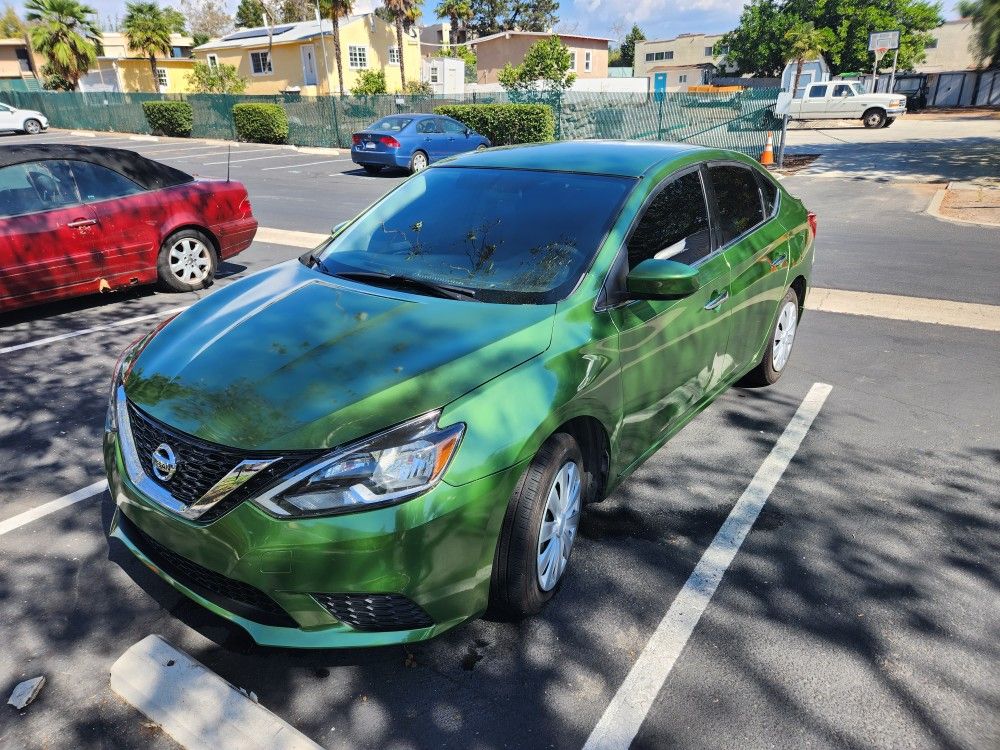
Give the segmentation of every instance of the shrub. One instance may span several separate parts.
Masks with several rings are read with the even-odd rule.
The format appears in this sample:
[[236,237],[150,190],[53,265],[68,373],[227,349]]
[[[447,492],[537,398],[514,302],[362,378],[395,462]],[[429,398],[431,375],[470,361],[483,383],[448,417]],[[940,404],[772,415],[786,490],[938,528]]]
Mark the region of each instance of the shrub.
[[245,103],[234,105],[232,111],[237,138],[241,141],[264,143],[286,143],[289,131],[288,117],[285,111],[279,104]]
[[547,141],[553,141],[555,134],[555,119],[551,107],[541,104],[520,104],[504,103],[493,104],[444,105],[435,109],[435,113],[451,117],[465,124],[472,129],[490,139],[492,145],[507,145]]
[[359,72],[357,81],[351,89],[351,93],[356,96],[362,96],[382,94],[387,93],[387,87],[385,74],[385,70],[363,70]]
[[202,62],[196,62],[188,79],[191,88],[196,93],[242,94],[247,86],[247,80],[241,77],[236,67],[232,65],[221,63],[214,67]]
[[153,133],[173,137],[190,137],[193,127],[193,111],[191,105],[186,102],[178,101],[150,101],[142,103],[143,111]]
[[431,96],[433,93],[430,83],[421,81],[408,81],[403,88],[403,93],[408,95],[419,96]]

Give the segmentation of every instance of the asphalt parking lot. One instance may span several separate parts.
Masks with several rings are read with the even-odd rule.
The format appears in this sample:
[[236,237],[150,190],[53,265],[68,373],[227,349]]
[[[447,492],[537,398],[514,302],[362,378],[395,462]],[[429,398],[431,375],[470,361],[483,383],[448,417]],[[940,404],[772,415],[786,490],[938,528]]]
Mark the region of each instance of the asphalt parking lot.
[[[161,635],[323,747],[338,748],[664,748],[848,747],[993,748],[1000,746],[1000,440],[1000,229],[952,224],[923,213],[939,181],[1000,174],[1000,121],[935,124],[922,132],[904,119],[888,131],[797,131],[791,149],[825,153],[812,168],[783,180],[819,217],[815,287],[872,294],[894,311],[890,317],[862,304],[846,312],[806,311],[789,369],[774,389],[730,391],[704,412],[607,500],[585,511],[570,573],[557,598],[540,616],[517,624],[476,620],[430,642],[384,649],[298,652],[256,647],[240,630],[189,602],[105,538],[114,504],[101,487],[100,447],[109,378],[118,352],[166,313],[246,274],[302,254],[310,233],[324,233],[398,184],[403,174],[368,176],[341,153],[219,144],[49,133],[30,142],[78,142],[127,147],[199,175],[236,178],[246,183],[265,239],[224,265],[216,287],[194,295],[147,291],[57,303],[0,318],[0,691],[41,673],[49,680],[37,701],[23,711],[0,710],[0,748],[177,747],[167,734],[111,691],[108,674],[114,660],[151,633]],[[817,408],[733,559],[708,593],[688,580],[740,498],[759,489],[758,473],[805,402]],[[695,604],[690,634],[660,636],[662,625],[677,625],[677,602]],[[927,323],[911,297],[951,310],[953,326]],[[628,677],[637,663],[654,678],[644,684]],[[94,485],[78,502],[48,505]],[[0,135],[0,146],[27,138]]]

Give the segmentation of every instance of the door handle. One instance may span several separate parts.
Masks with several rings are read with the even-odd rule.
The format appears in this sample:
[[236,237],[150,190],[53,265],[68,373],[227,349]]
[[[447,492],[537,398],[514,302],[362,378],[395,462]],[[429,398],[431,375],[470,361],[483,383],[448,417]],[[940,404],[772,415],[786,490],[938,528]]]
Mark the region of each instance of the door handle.
[[772,269],[776,269],[783,266],[787,260],[787,255],[781,255],[776,258],[772,260],[770,264]]
[[715,310],[722,306],[729,298],[729,292],[725,291],[712,299],[704,305],[704,310]]
[[97,221],[93,219],[77,219],[67,224],[67,227],[72,228],[79,228],[96,225]]

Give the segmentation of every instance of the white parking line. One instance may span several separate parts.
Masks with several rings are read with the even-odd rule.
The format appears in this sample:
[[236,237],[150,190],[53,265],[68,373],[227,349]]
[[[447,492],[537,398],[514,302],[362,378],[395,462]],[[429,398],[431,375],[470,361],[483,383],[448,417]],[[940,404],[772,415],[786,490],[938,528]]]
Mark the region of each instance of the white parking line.
[[143,321],[158,318],[184,310],[186,306],[121,320],[116,322],[70,332],[0,348],[0,354],[4,354],[45,345],[51,343],[92,333]]
[[[298,157],[302,155],[294,151],[290,151],[282,154],[277,154],[269,156],[262,156],[245,159],[233,159],[230,163],[235,164],[243,162],[260,160],[261,159],[284,158]],[[204,166],[226,164],[226,161],[215,162],[205,163]],[[270,149],[262,149],[265,150],[272,150]]]
[[274,167],[270,167],[262,168],[262,171],[266,171],[282,169],[293,169],[310,166],[337,162],[352,161],[349,159],[340,159],[332,159],[301,164],[285,165]]
[[187,654],[173,647],[159,635],[150,635],[129,648],[112,666],[110,672],[110,687],[125,700],[157,724],[183,747],[192,750],[320,750],[320,746]]
[[89,499],[107,490],[107,480],[101,480],[55,500],[48,502],[0,522],[0,537],[38,519],[82,501]]
[[791,461],[832,389],[831,385],[816,383],[811,388],[775,445],[734,507],[651,637],[585,743],[584,750],[625,750],[629,747],[716,590],[721,580],[774,488]]

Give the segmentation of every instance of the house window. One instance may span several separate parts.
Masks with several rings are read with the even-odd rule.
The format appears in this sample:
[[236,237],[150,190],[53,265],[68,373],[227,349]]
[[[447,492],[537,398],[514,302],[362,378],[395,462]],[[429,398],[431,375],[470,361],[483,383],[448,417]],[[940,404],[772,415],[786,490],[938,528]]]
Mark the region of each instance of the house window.
[[367,52],[367,47],[363,46],[349,45],[349,67],[352,69],[364,69],[368,67]]
[[183,49],[179,46],[172,46],[170,56],[173,58],[181,58],[185,56]]
[[705,56],[708,57],[712,57],[713,55],[713,47],[709,46],[705,48]]
[[439,79],[438,66],[436,65],[431,65],[429,77],[431,83],[438,83]]
[[925,46],[926,49],[933,49],[937,48],[938,44],[938,39],[932,38]]
[[394,65],[399,65],[400,61],[400,52],[399,47],[393,46],[388,47],[388,58],[389,64]]
[[254,51],[250,52],[251,73],[254,75],[266,75],[273,72],[269,51],[263,50],[261,51]]
[[650,62],[654,60],[654,53],[646,53],[645,58],[646,62]]
[[214,69],[218,67],[218,59],[216,54],[208,54],[206,58],[208,67]]
[[156,68],[157,82],[160,87],[168,87],[168,78],[167,71],[162,68]]
[[729,52],[729,46],[727,45],[720,45],[719,48],[719,54],[720,56],[724,56],[728,54]]
[[570,59],[570,70],[576,71],[577,67],[577,55],[575,51],[569,51]]
[[670,60],[674,59],[674,52],[672,51],[667,51],[663,54],[665,54],[665,59]]
[[678,82],[681,83],[686,83],[687,81],[687,75],[685,74],[680,74],[678,78]]
[[656,52],[654,58],[656,60],[663,60],[664,58],[664,52]]
[[584,60],[584,72],[591,72],[592,68],[592,52],[586,50]]

